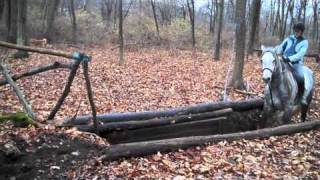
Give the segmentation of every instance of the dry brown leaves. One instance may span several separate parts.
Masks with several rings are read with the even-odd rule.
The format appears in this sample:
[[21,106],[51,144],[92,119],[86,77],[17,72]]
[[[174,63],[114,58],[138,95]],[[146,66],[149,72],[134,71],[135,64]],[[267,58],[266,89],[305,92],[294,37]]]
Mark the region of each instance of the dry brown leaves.
[[235,179],[241,178],[250,179],[258,179],[262,178],[269,179],[299,179],[304,178],[315,179],[319,179],[320,175],[320,146],[319,142],[320,138],[320,131],[313,131],[307,133],[290,136],[273,137],[263,140],[244,140],[229,142],[222,142],[202,147],[190,148],[186,150],[164,154],[158,153],[154,155],[143,158],[133,158],[110,163],[94,167],[94,172],[90,171],[91,176],[84,166],[76,172],[77,177],[90,178],[94,177],[125,178],[185,179],[206,179],[210,178]]
[[[118,67],[118,53],[102,47],[95,47],[81,50],[93,56],[93,60],[90,64],[90,71],[93,89],[98,113],[136,111],[152,110],[183,106],[202,102],[217,101],[222,97],[224,84],[229,62],[232,56],[229,52],[223,52],[223,59],[216,63],[208,53],[175,50],[143,49],[126,53],[126,66]],[[319,130],[307,133],[273,138],[265,140],[227,142],[195,148],[168,154],[158,154],[145,158],[138,158],[113,162],[106,165],[98,164],[95,168],[88,165],[70,173],[70,177],[84,177],[88,178],[107,177],[136,177],[174,179],[218,177],[227,178],[237,177],[250,178],[257,178],[306,177],[319,178],[320,163],[319,158],[319,145],[320,137]],[[55,70],[17,81],[28,99],[32,102],[33,108],[43,122],[61,94],[68,75],[68,70]],[[90,114],[84,83],[81,69],[72,87],[72,91],[66,100],[62,108],[57,115],[55,121],[73,116],[80,103],[79,115]],[[261,71],[260,62],[257,57],[245,61],[244,81],[249,83],[250,87],[249,91],[259,95],[263,95],[263,84],[261,80]],[[31,58],[25,61],[16,61],[9,63],[13,72],[21,72],[34,67],[56,61],[69,62],[59,58],[36,54],[32,54]],[[4,112],[8,112],[21,110],[21,106],[9,86],[1,86],[0,91],[0,107]],[[312,119],[319,118],[319,111],[320,83],[316,81],[315,99],[312,106],[310,115]],[[235,100],[247,98],[248,96],[231,89],[229,98]],[[307,64],[314,70],[317,80],[320,74],[314,62],[310,60]],[[72,130],[64,131],[71,136],[83,136],[87,138],[91,138]],[[19,132],[31,136],[29,131]],[[105,142],[92,138],[101,144]],[[65,47],[57,46],[61,49]]]

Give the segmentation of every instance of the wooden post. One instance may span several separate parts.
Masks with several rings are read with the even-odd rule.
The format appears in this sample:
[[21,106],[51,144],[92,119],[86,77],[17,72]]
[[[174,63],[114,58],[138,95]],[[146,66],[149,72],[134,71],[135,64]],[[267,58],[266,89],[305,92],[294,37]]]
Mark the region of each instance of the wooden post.
[[28,115],[30,117],[34,120],[36,119],[36,116],[32,110],[32,109],[30,105],[19,88],[13,80],[10,75],[7,69],[3,63],[3,60],[1,60],[0,65],[0,69],[2,72],[2,73],[7,81],[12,87],[18,97],[20,102],[23,106],[24,110]]
[[78,68],[81,62],[81,61],[76,60],[69,75],[67,83],[62,94],[54,108],[51,112],[49,116],[48,115],[48,120],[52,120],[55,116],[58,111],[62,105],[65,99],[68,95],[70,91],[71,86],[75,76]]
[[83,61],[83,71],[86,83],[86,85],[88,97],[90,104],[92,112],[92,114],[95,132],[98,134],[99,134],[98,124],[96,116],[97,112],[96,114],[96,109],[93,98],[93,94],[90,81],[88,67],[88,61]]

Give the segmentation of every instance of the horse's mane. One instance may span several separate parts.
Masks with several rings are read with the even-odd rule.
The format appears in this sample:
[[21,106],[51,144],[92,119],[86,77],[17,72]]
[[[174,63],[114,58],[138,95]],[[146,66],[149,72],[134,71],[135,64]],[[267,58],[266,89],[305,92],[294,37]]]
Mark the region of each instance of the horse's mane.
[[262,53],[268,52],[275,53],[276,52],[274,47],[265,47],[262,49]]

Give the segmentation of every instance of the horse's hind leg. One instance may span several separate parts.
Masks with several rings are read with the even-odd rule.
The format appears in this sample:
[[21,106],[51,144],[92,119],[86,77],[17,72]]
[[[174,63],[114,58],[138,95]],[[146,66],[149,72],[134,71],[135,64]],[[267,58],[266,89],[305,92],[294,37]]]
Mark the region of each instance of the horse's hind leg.
[[312,100],[313,90],[311,90],[311,92],[309,94],[307,99],[308,105],[305,105],[301,104],[301,120],[303,123],[306,119],[308,110],[309,110],[309,106],[310,106]]
[[307,114],[309,107],[309,105],[301,105],[301,121],[304,122],[306,120]]

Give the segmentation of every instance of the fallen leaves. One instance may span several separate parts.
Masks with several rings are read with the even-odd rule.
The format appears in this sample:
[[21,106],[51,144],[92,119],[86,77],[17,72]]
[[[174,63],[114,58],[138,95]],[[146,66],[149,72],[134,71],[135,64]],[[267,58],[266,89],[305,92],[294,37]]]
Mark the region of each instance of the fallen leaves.
[[[120,178],[171,179],[206,179],[210,178],[235,179],[241,178],[248,179],[256,179],[260,178],[271,179],[319,178],[320,160],[320,131],[312,131],[305,133],[301,133],[291,136],[273,137],[261,140],[245,140],[229,142],[223,141],[218,143],[165,154],[159,153],[143,158],[133,158],[104,164],[98,159],[103,153],[94,156],[86,157],[83,151],[72,150],[66,157],[72,156],[69,169],[65,169],[60,165],[48,161],[48,167],[52,169],[52,175],[58,175],[58,171],[65,170],[68,178],[97,179],[103,179],[107,177],[111,179]],[[86,50],[88,54],[93,54],[93,60],[90,65],[90,74],[98,113],[155,110],[188,105],[203,102],[218,101],[223,93],[224,84],[227,67],[231,54],[225,51],[220,62],[212,61],[211,55],[197,51],[195,56],[189,51],[172,51],[157,49],[143,49],[126,53],[126,66],[118,66],[118,53],[98,47]],[[33,108],[43,122],[61,94],[68,74],[67,70],[55,70],[17,81],[33,104]],[[68,145],[66,141],[52,135],[61,132],[73,141],[77,140],[105,147],[109,145],[105,140],[93,134],[80,132],[74,129],[59,129],[51,125],[47,125],[40,130],[32,128],[0,132],[0,142],[5,143],[14,136],[18,136],[29,145],[25,150],[30,153],[35,153],[39,150],[32,146],[36,142],[40,147],[58,149]],[[84,81],[80,70],[70,93],[55,121],[74,116],[77,106],[80,106],[79,115],[91,113],[84,89]],[[251,88],[247,91],[251,92],[250,97],[263,94],[263,84],[261,80],[261,68],[258,60],[254,58],[246,61],[244,75]],[[34,53],[28,61],[11,62],[12,72],[21,72],[30,68],[48,63],[59,59]],[[1,86],[0,91],[0,108],[6,112],[22,110],[18,100],[8,86]],[[319,101],[315,99],[310,112],[312,118],[319,118]],[[230,98],[235,100],[247,98],[247,95],[230,89]],[[315,62],[307,61],[309,66],[314,70],[318,79],[320,78]],[[42,131],[51,133],[53,140],[48,137],[42,138],[38,136]],[[319,84],[317,84],[314,98],[320,97]],[[78,165],[74,158],[80,158],[87,163]],[[57,144],[49,145],[56,140]],[[47,171],[40,170],[43,174]]]

